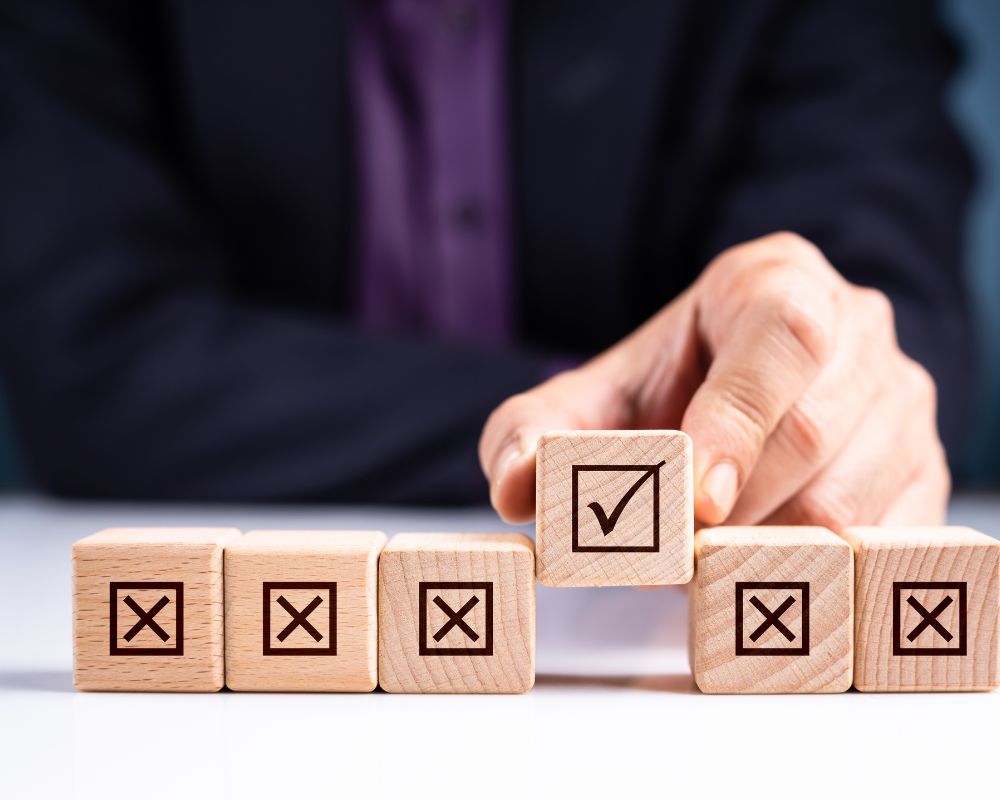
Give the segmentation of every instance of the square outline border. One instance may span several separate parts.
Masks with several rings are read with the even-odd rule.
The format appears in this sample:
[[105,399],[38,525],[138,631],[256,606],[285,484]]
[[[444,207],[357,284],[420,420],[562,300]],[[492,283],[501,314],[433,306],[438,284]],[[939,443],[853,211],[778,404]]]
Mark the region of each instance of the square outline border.
[[[263,656],[337,656],[337,628],[336,621],[337,599],[337,582],[309,581],[266,581],[262,583],[263,619],[262,627],[263,645]],[[276,589],[296,589],[327,590],[329,603],[329,630],[330,644],[324,647],[311,648],[307,647],[276,647],[270,643],[270,625],[271,621],[270,606],[271,592]]]
[[[659,553],[660,493],[660,465],[627,465],[583,464],[581,465],[572,465],[572,532],[571,551],[577,553],[600,553],[604,552],[635,553]],[[637,471],[653,471],[653,543],[649,545],[625,546],[599,546],[579,544],[579,493],[578,482],[579,472],[614,471],[618,472]]]
[[[968,656],[967,625],[967,581],[894,581],[892,585],[892,632],[893,656]],[[901,594],[903,589],[956,589],[959,596],[959,644],[958,648],[926,647],[905,648],[901,646]]]
[[[159,582],[109,581],[110,656],[184,656],[184,582]],[[121,647],[117,645],[117,605],[118,591],[125,589],[157,589],[174,591],[177,609],[175,613],[175,644],[168,648],[155,648],[145,647],[141,648]]]
[[[810,652],[809,582],[765,582],[741,581],[735,583],[736,601],[735,605],[736,623],[735,629],[736,645],[735,656],[808,656]],[[743,646],[743,598],[746,590],[755,589],[780,589],[801,591],[803,607],[801,618],[801,646],[794,648],[753,648]]]
[[[418,585],[418,651],[420,656],[494,656],[494,639],[493,612],[494,594],[492,581],[465,582],[459,581],[421,581]],[[486,596],[486,625],[485,642],[482,647],[466,648],[432,648],[427,645],[427,614],[428,610],[427,597],[430,589],[458,590],[476,588],[483,590]]]

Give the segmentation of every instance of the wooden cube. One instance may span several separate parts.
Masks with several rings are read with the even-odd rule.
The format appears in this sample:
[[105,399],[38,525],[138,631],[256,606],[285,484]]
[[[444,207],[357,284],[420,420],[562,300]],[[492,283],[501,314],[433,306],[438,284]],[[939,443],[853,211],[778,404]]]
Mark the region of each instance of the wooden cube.
[[223,548],[240,535],[234,529],[150,529],[106,529],[73,544],[74,684],[81,690],[116,691],[216,691],[222,688],[224,679]]
[[540,439],[537,454],[536,485],[536,536],[538,580],[550,586],[606,586],[682,584],[690,581],[694,570],[693,535],[693,480],[691,439],[684,433],[673,431],[576,431],[548,433]]
[[851,687],[853,658],[853,561],[851,548],[830,530],[814,527],[720,527],[699,531],[695,538],[696,574],[691,593],[692,667],[697,687],[705,693],[829,693],[845,691]]
[[855,687],[861,691],[942,691],[987,690],[1000,687],[1000,541],[964,527],[901,528],[853,527],[841,533],[854,548],[856,562]]
[[226,686],[237,691],[312,691],[369,692],[377,686],[377,576],[379,555],[387,540],[384,533],[371,531],[271,531],[251,531],[227,546],[225,556],[226,638]]
[[532,688],[535,674],[535,606],[534,553],[531,539],[519,534],[430,534],[398,534],[383,551],[379,567],[379,676],[381,688],[392,693],[522,693]]

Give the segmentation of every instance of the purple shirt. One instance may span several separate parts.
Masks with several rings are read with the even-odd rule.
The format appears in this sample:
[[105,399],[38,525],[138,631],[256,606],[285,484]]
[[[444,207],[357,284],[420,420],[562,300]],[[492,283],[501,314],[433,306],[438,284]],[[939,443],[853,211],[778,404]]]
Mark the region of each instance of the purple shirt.
[[510,339],[513,321],[507,123],[506,68],[507,0],[363,0],[357,7],[351,54],[358,199],[358,312],[370,327],[423,331],[455,338],[495,343]]

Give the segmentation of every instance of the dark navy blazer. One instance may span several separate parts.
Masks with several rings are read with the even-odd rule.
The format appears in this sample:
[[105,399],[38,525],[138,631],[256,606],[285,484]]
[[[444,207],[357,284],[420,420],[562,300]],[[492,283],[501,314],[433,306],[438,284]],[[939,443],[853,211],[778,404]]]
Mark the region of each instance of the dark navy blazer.
[[728,245],[782,228],[814,240],[849,280],[883,289],[895,302],[901,342],[938,379],[943,435],[955,442],[967,392],[969,360],[958,247],[970,168],[943,109],[943,94],[954,56],[925,0],[534,0],[512,3],[510,43],[511,128],[519,321],[517,347],[498,351],[410,336],[364,334],[352,319],[352,152],[346,76],[349,5],[331,0],[285,3],[239,0],[5,0],[0,10],[0,364],[29,468],[41,486],[68,495],[203,499],[452,502],[485,498],[474,445],[487,413],[503,398],[540,380],[554,356],[591,354],[615,341],[685,288],[711,258]]

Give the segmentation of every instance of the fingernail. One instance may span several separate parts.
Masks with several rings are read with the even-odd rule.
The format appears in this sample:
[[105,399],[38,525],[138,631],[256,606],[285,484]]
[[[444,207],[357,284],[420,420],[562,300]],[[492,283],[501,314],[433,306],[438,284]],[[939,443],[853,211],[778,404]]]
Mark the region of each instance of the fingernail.
[[738,473],[734,465],[727,461],[721,461],[712,467],[703,478],[701,484],[702,490],[719,512],[723,519],[729,514],[735,502],[738,485]]

